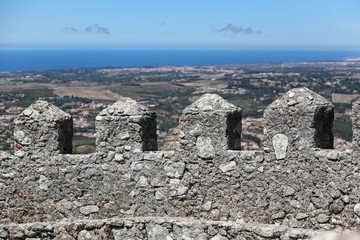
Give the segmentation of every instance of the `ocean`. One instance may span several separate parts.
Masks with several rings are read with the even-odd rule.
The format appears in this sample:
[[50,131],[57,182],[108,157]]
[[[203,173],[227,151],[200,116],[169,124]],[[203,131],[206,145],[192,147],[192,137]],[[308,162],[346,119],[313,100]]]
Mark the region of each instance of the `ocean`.
[[68,68],[112,67],[134,67],[157,66],[167,66],[171,65],[175,66],[188,65],[217,65],[240,64],[268,63],[271,62],[291,62],[314,61],[340,61],[347,57],[356,57],[360,56],[360,51],[204,51],[180,51],[164,50],[160,51],[154,50],[137,50],[93,51],[67,50],[61,51],[49,50],[34,51],[10,50],[8,51],[0,51],[0,72],[6,72],[59,69]]

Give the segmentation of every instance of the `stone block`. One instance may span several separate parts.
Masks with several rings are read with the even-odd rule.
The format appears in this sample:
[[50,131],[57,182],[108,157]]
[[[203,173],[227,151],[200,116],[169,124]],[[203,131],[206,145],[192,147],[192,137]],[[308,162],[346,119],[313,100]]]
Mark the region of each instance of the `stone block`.
[[42,158],[56,155],[60,153],[72,153],[73,120],[71,116],[52,104],[45,101],[36,101],[36,102],[23,111],[14,121],[14,139],[15,141],[14,148],[15,155],[19,157],[25,157],[32,156],[38,158]]
[[96,127],[96,152],[101,156],[105,156],[110,151],[115,149],[114,155],[116,160],[126,151],[134,150],[136,152],[157,150],[156,121],[156,114],[144,106],[137,103],[136,101],[129,98],[122,98],[108,108],[100,112],[96,119],[95,125]]
[[316,148],[333,149],[333,140],[332,127],[334,116],[334,106],[326,99],[312,91],[306,88],[297,88],[289,91],[269,105],[265,111],[264,118],[265,118],[264,131],[265,138],[263,146],[275,152],[277,159],[285,159],[289,152],[297,151],[306,152],[310,149]]
[[241,150],[241,128],[242,112],[241,108],[237,107],[215,94],[206,94],[185,109],[180,119],[180,140],[181,148],[189,152],[194,152],[191,156],[209,160],[214,159],[216,154],[220,154],[227,150]]

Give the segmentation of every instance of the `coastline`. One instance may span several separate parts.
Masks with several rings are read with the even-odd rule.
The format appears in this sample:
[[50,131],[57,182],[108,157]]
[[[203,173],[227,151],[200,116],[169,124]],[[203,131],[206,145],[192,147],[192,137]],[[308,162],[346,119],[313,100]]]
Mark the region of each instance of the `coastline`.
[[230,51],[226,50],[222,51],[207,51],[203,50],[199,51],[190,50],[186,51],[164,50],[136,50],[98,51],[70,50],[66,51],[54,50],[43,50],[39,51],[31,50],[0,50],[0,72],[7,72],[28,71],[77,68],[110,67],[147,67],[170,66],[182,66],[227,65],[248,64],[271,63],[326,61],[353,61],[350,59],[356,59],[360,60],[360,51],[275,51],[270,50],[246,51]]

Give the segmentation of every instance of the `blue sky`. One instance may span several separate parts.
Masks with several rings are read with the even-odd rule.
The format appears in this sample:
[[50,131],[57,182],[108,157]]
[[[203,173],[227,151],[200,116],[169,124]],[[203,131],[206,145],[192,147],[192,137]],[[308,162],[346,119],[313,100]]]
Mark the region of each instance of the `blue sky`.
[[96,50],[127,49],[218,50],[334,50],[360,50],[360,0],[221,0],[116,0],[0,0],[0,49],[92,49]]

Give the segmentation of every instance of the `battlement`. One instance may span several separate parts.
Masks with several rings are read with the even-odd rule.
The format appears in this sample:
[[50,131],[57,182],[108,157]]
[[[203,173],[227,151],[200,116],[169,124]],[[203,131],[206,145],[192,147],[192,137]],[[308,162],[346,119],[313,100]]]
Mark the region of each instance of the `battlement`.
[[[298,88],[290,91],[269,105],[265,111],[265,139],[263,143],[265,152],[274,152],[278,159],[285,159],[286,153],[297,152],[308,152],[318,148],[323,149],[333,149],[332,123],[334,118],[334,106],[324,98],[306,88]],[[205,94],[196,102],[184,109],[183,113],[179,120],[181,149],[188,152],[196,152],[193,157],[205,160],[213,159],[216,154],[221,156],[225,150],[241,150],[241,128],[242,110],[215,94]],[[141,105],[129,98],[122,98],[111,106],[100,112],[96,119],[96,151],[98,156],[110,159],[114,153],[119,154],[130,155],[142,152],[157,150],[156,124],[156,113]],[[50,155],[71,154],[72,128],[72,117],[53,105],[44,101],[37,101],[20,114],[14,122],[15,156],[22,158],[27,157],[39,158]],[[360,103],[358,102],[353,105],[354,146],[356,150],[359,144],[358,137],[359,124],[358,119]],[[117,160],[124,158],[118,155]]]
[[332,229],[338,227],[353,229],[360,227],[359,155],[360,151],[360,102],[353,104],[353,151],[333,151],[332,123],[334,118],[334,106],[324,98],[306,88],[298,88],[288,92],[270,105],[265,112],[264,149],[257,151],[241,151],[241,128],[242,110],[215,94],[206,94],[184,110],[179,122],[180,134],[180,151],[157,151],[156,128],[156,113],[128,98],[121,99],[108,108],[100,112],[96,119],[96,153],[85,155],[71,155],[72,117],[51,104],[43,101],[37,101],[21,113],[14,122],[14,135],[15,143],[14,156],[0,158],[0,223],[23,223],[41,221],[100,219],[115,217],[191,217],[211,220],[256,222],[264,224],[279,224],[295,228],[318,229]]

